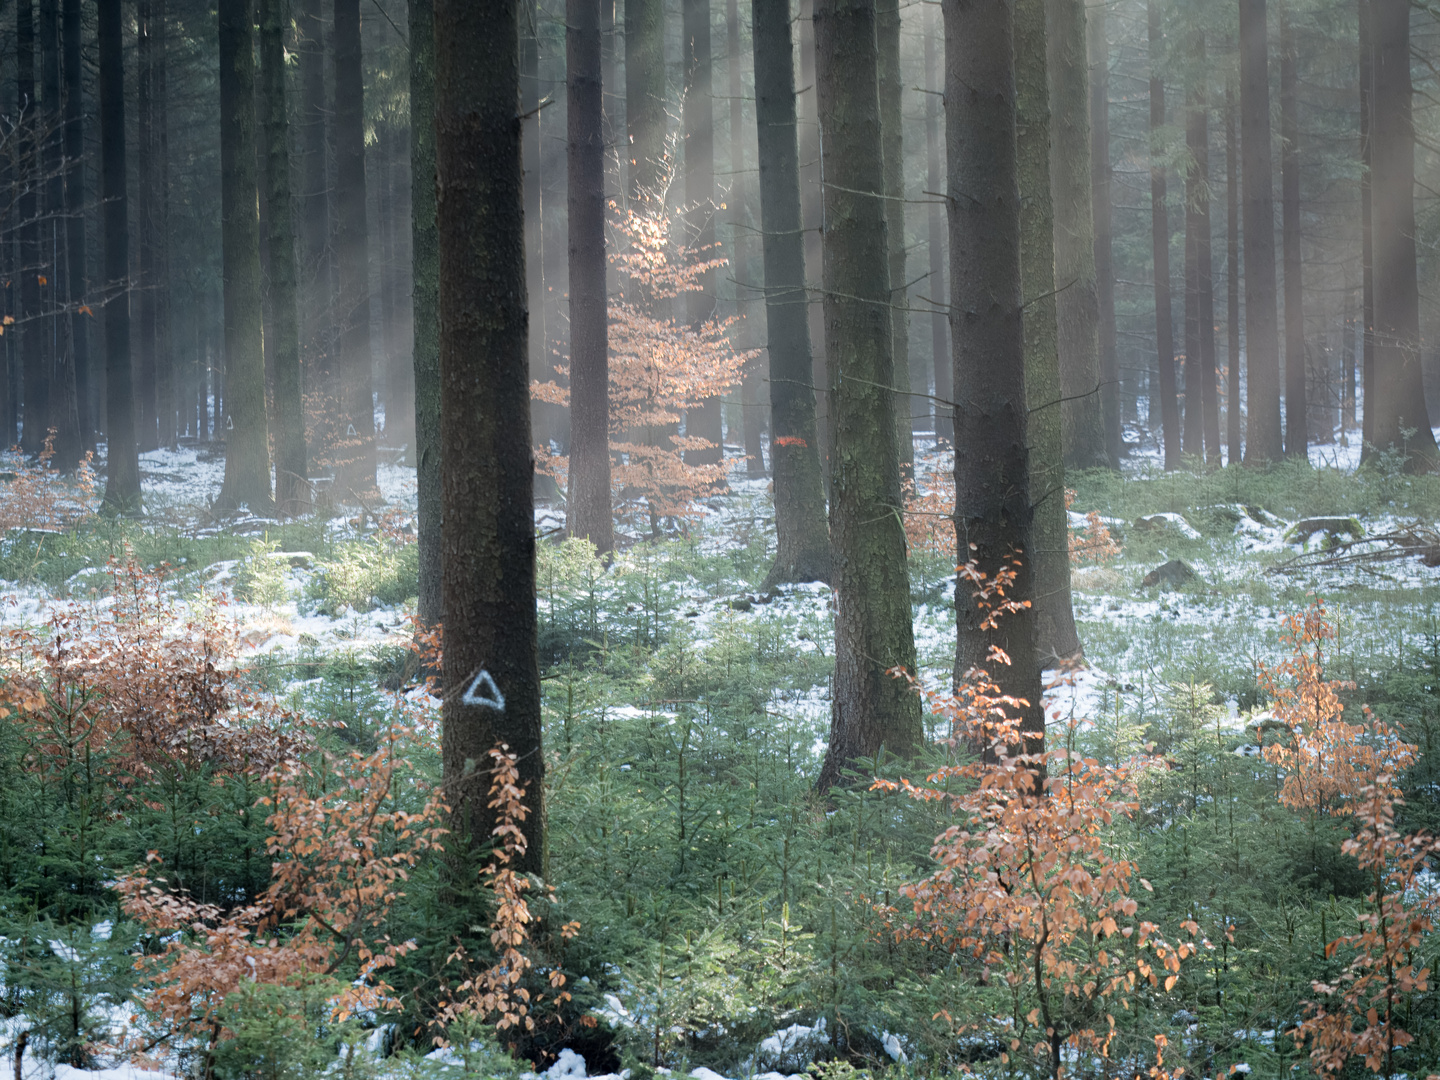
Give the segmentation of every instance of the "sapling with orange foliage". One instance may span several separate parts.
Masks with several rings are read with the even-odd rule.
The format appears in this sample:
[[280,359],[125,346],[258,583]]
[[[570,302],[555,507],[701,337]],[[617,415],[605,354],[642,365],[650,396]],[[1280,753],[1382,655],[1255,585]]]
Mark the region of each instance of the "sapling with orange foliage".
[[92,453],[86,451],[72,474],[68,474],[52,467],[56,430],[51,428],[45,440],[43,450],[35,462],[17,460],[10,469],[8,478],[0,478],[0,532],[16,529],[55,531],[70,528],[96,511],[95,477]]

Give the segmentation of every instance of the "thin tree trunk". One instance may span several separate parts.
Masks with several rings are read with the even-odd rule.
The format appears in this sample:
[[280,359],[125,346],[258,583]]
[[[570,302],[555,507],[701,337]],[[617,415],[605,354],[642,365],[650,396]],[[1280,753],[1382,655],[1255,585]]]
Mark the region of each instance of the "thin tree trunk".
[[1115,311],[1111,188],[1112,176],[1109,129],[1109,47],[1106,24],[1106,6],[1104,0],[1089,0],[1087,34],[1091,78],[1089,83],[1091,136],[1092,208],[1095,243],[1094,256],[1098,326],[1100,397],[1106,459],[1110,468],[1117,469],[1124,450]]
[[257,180],[254,48],[254,6],[251,0],[219,0],[222,237],[224,282],[226,462],[224,479],[217,503],[226,508],[248,507],[254,512],[267,513],[272,507],[264,361]]
[[1356,427],[1356,357],[1357,345],[1356,322],[1353,305],[1353,283],[1347,273],[1346,284],[1346,309],[1342,340],[1342,390],[1341,407],[1342,443],[1349,445],[1345,434]]
[[911,392],[906,244],[905,187],[903,147],[903,90],[900,49],[901,31],[900,0],[876,0],[878,62],[888,246],[889,273],[891,286],[892,355],[894,359],[894,406],[899,457],[902,479],[914,479],[913,401]]
[[1065,401],[1061,408],[1064,461],[1068,468],[1107,467],[1104,419],[1102,406],[1096,273],[1089,102],[1085,0],[1046,0],[1047,54],[1052,109],[1050,166],[1055,218],[1054,241],[1060,388]]
[[259,19],[263,117],[267,178],[269,283],[272,313],[272,341],[268,342],[274,356],[275,494],[279,513],[294,516],[305,512],[310,505],[301,381],[295,241],[292,219],[284,35],[290,20],[288,0],[260,0]]
[[304,316],[303,337],[307,368],[313,367],[309,390],[319,389],[320,377],[333,373],[330,336],[333,325],[333,301],[328,168],[327,163],[326,126],[329,109],[325,86],[325,47],[321,0],[300,0],[296,20],[299,60],[300,102],[299,115],[301,166],[299,204],[301,280]]
[[1190,60],[1194,67],[1187,95],[1186,118],[1186,140],[1189,159],[1185,174],[1185,327],[1183,442],[1184,453],[1202,461],[1204,456],[1205,404],[1203,389],[1200,298],[1200,248],[1203,231],[1209,224],[1200,211],[1207,181],[1201,165],[1205,147],[1204,54],[1203,37],[1199,28],[1190,30]]
[[1240,327],[1240,288],[1239,167],[1234,85],[1232,80],[1226,80],[1225,121],[1227,193],[1227,332],[1228,355],[1227,424],[1228,464],[1239,464],[1242,458]]
[[1240,113],[1243,196],[1247,393],[1247,425],[1244,463],[1254,465],[1278,461],[1282,455],[1272,183],[1271,142],[1267,48],[1266,0],[1239,0],[1241,59]]
[[168,65],[167,0],[151,0],[154,59],[152,73],[154,159],[153,172],[155,178],[153,271],[155,282],[155,341],[156,391],[159,441],[162,446],[176,446],[176,389],[171,327],[172,309],[172,287],[169,257]]
[[[521,28],[520,49],[522,107],[523,111],[522,156],[525,168],[525,222],[527,243],[527,263],[527,300],[530,318],[529,335],[531,381],[544,382],[555,377],[554,362],[547,347],[543,244],[544,234],[543,219],[542,146],[540,130],[542,117],[539,57],[539,14],[536,0],[525,0],[521,8]],[[536,400],[530,406],[538,444],[548,445],[560,406]],[[558,490],[548,474],[536,472],[537,491],[551,497],[558,495]]]
[[127,221],[122,20],[122,0],[97,0],[101,155],[104,243],[105,311],[107,464],[102,510],[110,515],[141,513],[141,491],[134,423],[130,348],[128,219]]
[[[1026,372],[1021,283],[1021,203],[1018,183],[1016,87],[1012,9],[1007,0],[944,0],[947,132],[951,323],[955,385],[966,390],[956,410],[956,516],[958,545],[988,582],[1012,570],[1015,576],[1005,598],[1023,601],[1035,599],[1033,508],[1029,467]],[[1003,693],[1023,702],[1022,726],[1029,750],[1043,750],[1044,728],[1040,660],[1036,651],[1034,608],[1022,607],[992,623],[989,612],[977,604],[970,581],[957,583],[957,650],[954,679],[957,688],[974,669],[984,669]],[[1004,650],[1010,664],[992,662],[993,648]]]
[[344,435],[341,460],[336,463],[336,487],[342,498],[360,496],[374,490],[376,470],[372,348],[370,326],[370,295],[364,131],[364,81],[359,0],[335,0],[334,87],[334,122],[336,222],[334,240],[338,285],[337,371],[340,375],[341,411]]
[[823,199],[820,124],[817,106],[815,41],[813,15],[815,0],[799,0],[797,26],[800,75],[797,96],[801,196],[807,272],[808,296],[807,314],[810,321],[810,337],[812,349],[812,380],[816,395],[817,434],[823,475],[828,495],[833,463],[834,430],[830,397],[824,310],[819,290],[823,274],[822,205]]
[[588,539],[602,555],[614,548],[609,437],[608,322],[606,287],[604,157],[600,17],[600,0],[567,0],[566,11],[570,329],[571,444],[566,526],[570,536]]
[[64,234],[66,219],[63,106],[61,88],[61,38],[59,0],[42,0],[40,7],[44,117],[46,220],[43,230],[49,281],[48,332],[51,342],[49,422],[55,433],[53,467],[65,471],[73,470],[83,452],[71,338],[71,321],[62,309],[68,296],[68,251]]
[[443,508],[440,478],[440,387],[438,341],[438,247],[435,194],[435,50],[433,0],[409,0],[409,91],[411,115],[411,151],[414,368],[419,566],[418,620],[427,628],[439,622],[443,614],[442,573],[441,561]]
[[628,145],[629,197],[633,203],[642,198],[659,199],[665,152],[665,129],[664,0],[624,0],[626,107]]
[[50,425],[49,404],[48,322],[42,313],[40,209],[39,200],[41,162],[37,138],[39,115],[35,84],[35,33],[34,10],[31,0],[19,0],[17,7],[16,45],[17,53],[17,107],[20,113],[18,136],[18,174],[21,188],[17,206],[20,235],[19,247],[21,360],[23,419],[21,448],[28,456],[42,453]]
[[1033,505],[1033,556],[1036,647],[1043,663],[1079,655],[1081,648],[1072,613],[1067,517],[1064,502],[1063,412],[1056,296],[1055,218],[1053,208],[1050,140],[1051,122],[1046,55],[1046,0],[1016,0],[1014,14],[1017,153],[1021,199],[1021,253],[1022,287],[1027,300],[1022,322],[1025,342],[1025,381],[1029,411],[1029,470]]
[[924,743],[920,699],[906,681],[890,674],[896,667],[914,673],[916,661],[903,527],[895,509],[902,504],[895,422],[887,226],[878,67],[875,0],[815,0],[816,77],[824,177],[824,308],[834,436],[830,514],[832,582],[836,595],[834,680],[830,740],[817,784],[820,791],[842,782],[845,767],[887,751],[907,758]]
[[1375,318],[1372,179],[1373,159],[1371,134],[1373,125],[1374,59],[1371,28],[1372,14],[1371,0],[1358,0],[1359,80],[1359,126],[1361,169],[1360,183],[1362,250],[1362,360],[1361,368],[1362,460],[1373,452],[1375,410],[1378,405],[1375,380]]
[[1304,332],[1300,219],[1300,182],[1298,106],[1297,101],[1297,54],[1288,5],[1282,3],[1279,10],[1280,34],[1280,73],[1282,224],[1285,354],[1285,451],[1287,455],[1304,458],[1307,454],[1308,435],[1307,426],[1308,398],[1306,383],[1306,349]]
[[767,590],[783,582],[830,580],[830,556],[825,497],[818,445],[815,394],[811,383],[812,357],[805,288],[805,256],[802,230],[794,60],[789,0],[752,0],[752,39],[754,58],[760,204],[770,374],[771,446],[778,553],[764,584]]
[[[744,93],[740,39],[740,17],[738,0],[727,0],[727,71],[730,102],[730,149],[732,232],[733,259],[737,318],[736,347],[746,351],[757,338],[753,324],[752,218],[749,209],[751,185],[746,171],[745,136],[743,113]],[[766,475],[763,444],[767,410],[761,400],[762,386],[769,381],[763,363],[764,352],[754,358],[746,363],[742,375],[742,430],[748,477],[759,478]]]
[[[1201,393],[1204,412],[1204,444],[1206,463],[1217,468],[1222,464],[1220,434],[1218,376],[1216,360],[1214,297],[1214,279],[1209,150],[1209,99],[1208,82],[1202,82],[1198,90],[1194,122],[1196,130],[1194,151],[1200,184],[1197,194],[1197,212],[1198,308]],[[1198,43],[1202,71],[1208,64],[1203,32]]]
[[938,33],[933,4],[925,6],[924,54],[926,97],[927,180],[927,224],[930,272],[928,290],[931,313],[932,356],[935,399],[932,403],[937,445],[953,446],[955,432],[954,417],[953,364],[949,342],[948,293],[945,263],[946,226],[942,189],[941,155],[943,135],[941,131],[941,79],[937,71],[935,40]]
[[490,846],[498,812],[488,806],[489,750],[500,742],[517,756],[528,814],[522,826],[528,850],[512,867],[522,872],[543,872],[545,859],[540,690],[537,644],[532,450],[529,413],[527,323],[518,62],[518,2],[512,1],[437,0],[434,7],[436,152],[438,203],[442,476],[444,508],[444,710],[442,752],[445,786],[457,839],[472,851]]
[[[1149,80],[1152,244],[1160,407],[1164,468],[1168,470],[1179,467],[1182,444],[1178,406],[1172,320],[1166,171],[1160,133],[1165,123],[1165,96],[1163,70],[1165,49],[1161,23],[1161,11],[1157,0],[1146,0],[1151,75]],[[1155,404],[1152,398],[1150,410],[1153,425]]]
[[152,0],[136,0],[137,50],[137,141],[137,237],[138,243],[135,341],[137,377],[137,439],[142,453],[156,449],[160,446],[157,407],[156,359],[155,202],[156,197],[153,82],[154,58]]

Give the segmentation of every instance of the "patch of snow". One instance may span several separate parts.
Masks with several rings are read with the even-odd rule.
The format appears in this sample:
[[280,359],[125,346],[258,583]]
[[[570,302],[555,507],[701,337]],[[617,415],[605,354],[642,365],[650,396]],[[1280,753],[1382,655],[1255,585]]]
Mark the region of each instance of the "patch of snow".
[[584,1057],[571,1049],[567,1048],[561,1050],[557,1059],[543,1074],[548,1080],[585,1080],[587,1075]]

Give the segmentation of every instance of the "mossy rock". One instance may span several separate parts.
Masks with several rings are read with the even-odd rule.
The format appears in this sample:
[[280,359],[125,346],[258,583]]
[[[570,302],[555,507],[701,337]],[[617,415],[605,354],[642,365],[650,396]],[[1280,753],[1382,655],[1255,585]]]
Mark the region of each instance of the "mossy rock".
[[1362,540],[1365,536],[1365,531],[1358,519],[1353,517],[1318,517],[1303,519],[1288,529],[1285,535],[1285,541],[1290,544],[1307,545],[1313,536],[1318,533],[1324,533],[1324,546],[1330,547],[1347,540]]

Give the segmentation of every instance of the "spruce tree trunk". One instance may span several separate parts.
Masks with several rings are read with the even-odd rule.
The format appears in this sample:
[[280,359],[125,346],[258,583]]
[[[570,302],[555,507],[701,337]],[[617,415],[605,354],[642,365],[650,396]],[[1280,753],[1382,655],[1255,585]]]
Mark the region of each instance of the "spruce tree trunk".
[[[539,57],[539,33],[540,17],[536,0],[525,0],[522,6],[520,48],[522,108],[523,112],[522,156],[525,167],[525,217],[527,240],[527,299],[530,315],[529,340],[531,381],[546,382],[556,377],[555,361],[547,349],[543,246],[544,240],[543,214],[544,198],[541,165],[541,91]],[[548,446],[552,431],[558,428],[556,419],[564,407],[533,399],[531,409],[537,444]],[[558,497],[558,487],[549,475],[536,472],[537,496]]]
[[417,617],[426,628],[439,622],[443,614],[441,550],[443,513],[440,476],[440,396],[438,298],[438,238],[436,230],[435,153],[435,50],[433,0],[409,0],[409,89],[411,116],[411,147],[414,369],[417,487],[417,540],[419,547],[419,585]]
[[1208,179],[1202,170],[1205,137],[1203,40],[1198,29],[1191,29],[1189,36],[1190,61],[1193,65],[1186,105],[1186,140],[1189,159],[1185,174],[1185,333],[1183,443],[1184,453],[1201,461],[1204,456],[1205,411],[1200,302],[1201,294],[1199,253],[1203,230],[1208,228],[1208,222],[1202,218],[1201,205]]
[[830,740],[816,787],[823,791],[841,782],[849,765],[887,751],[907,758],[924,743],[920,699],[907,682],[890,674],[896,667],[914,673],[916,661],[903,527],[895,509],[901,505],[900,470],[896,440],[885,187],[878,77],[875,0],[815,0],[816,75],[824,177],[824,313],[834,436],[830,514],[832,582],[836,597],[834,675]]
[[1298,106],[1297,101],[1297,55],[1288,6],[1282,2],[1279,13],[1282,206],[1282,247],[1284,294],[1285,367],[1285,430],[1284,447],[1286,455],[1304,458],[1308,453],[1306,365],[1306,349],[1304,332],[1300,216],[1300,183]]
[[1273,209],[1270,112],[1267,49],[1266,0],[1239,0],[1241,57],[1240,114],[1243,191],[1243,250],[1244,258],[1247,424],[1244,463],[1251,465],[1278,461],[1282,455]]
[[1373,424],[1373,445],[1378,452],[1393,447],[1404,450],[1407,472],[1430,472],[1440,454],[1433,433],[1423,386],[1416,249],[1413,95],[1410,67],[1410,6],[1407,0],[1370,0],[1373,92],[1371,121],[1374,330],[1374,381],[1378,403]]
[[300,0],[296,21],[299,61],[300,103],[299,114],[301,168],[299,197],[301,290],[304,324],[302,329],[310,391],[321,389],[322,377],[333,373],[332,332],[334,323],[330,225],[329,186],[327,164],[326,126],[330,108],[325,89],[325,47],[321,0]]
[[1052,109],[1050,166],[1055,219],[1054,238],[1056,300],[1061,394],[1066,400],[1061,409],[1064,462],[1068,468],[1102,468],[1108,466],[1102,401],[1099,342],[1099,307],[1097,287],[1090,128],[1085,0],[1046,0],[1047,53]]
[[[753,300],[752,232],[754,224],[750,210],[751,188],[745,169],[744,93],[740,39],[740,17],[738,0],[727,0],[727,71],[730,102],[730,167],[732,176],[730,202],[733,216],[732,241],[736,305],[736,314],[740,321],[735,338],[737,349],[748,350],[758,338],[755,331]],[[748,477],[759,478],[766,476],[763,441],[768,410],[762,404],[762,390],[768,380],[763,351],[745,365],[742,375],[742,434]]]
[[1091,133],[1092,207],[1095,242],[1094,255],[1098,327],[1100,397],[1106,459],[1110,468],[1117,469],[1124,449],[1115,311],[1111,188],[1112,178],[1109,129],[1109,48],[1106,25],[1106,8],[1103,0],[1088,0],[1087,41],[1091,75],[1089,84]]
[[1227,464],[1239,464],[1242,459],[1242,442],[1240,370],[1240,282],[1241,278],[1240,257],[1238,142],[1237,138],[1235,96],[1233,80],[1226,80],[1225,120],[1227,195],[1227,332],[1228,358],[1227,405]]
[[124,514],[138,515],[141,510],[141,491],[134,423],[130,344],[129,291],[129,242],[126,184],[122,18],[122,0],[97,0],[102,199],[103,205],[105,304],[106,396],[106,482],[101,511],[111,515]]
[[[1220,445],[1218,372],[1216,360],[1214,296],[1213,233],[1210,196],[1209,135],[1209,107],[1207,86],[1202,85],[1199,94],[1199,108],[1196,115],[1196,150],[1197,172],[1203,181],[1197,194],[1198,237],[1197,246],[1198,270],[1198,303],[1201,389],[1204,412],[1204,436],[1206,464],[1219,468],[1222,461]],[[1205,46],[1203,35],[1199,44],[1203,60]]]
[[151,0],[153,49],[152,82],[154,158],[153,171],[155,178],[153,271],[156,291],[155,334],[156,392],[159,442],[163,446],[176,446],[176,380],[172,347],[172,287],[169,256],[168,66],[167,1]]
[[253,28],[254,12],[253,0],[219,0],[219,22],[222,223],[226,384],[224,435],[226,442],[225,474],[217,504],[230,509],[247,506],[255,513],[268,513],[272,507],[263,343],[258,207]]
[[280,514],[296,516],[310,509],[301,379],[295,241],[292,219],[284,35],[290,20],[288,0],[259,0],[263,125],[265,142],[268,215],[268,276],[272,311],[275,432],[275,497]]
[[927,286],[931,315],[932,356],[934,384],[933,416],[937,445],[954,446],[954,413],[953,366],[949,341],[948,292],[945,262],[946,227],[942,188],[941,154],[943,137],[940,121],[942,95],[935,57],[937,30],[933,5],[924,8],[924,55],[926,96],[927,181],[926,185],[927,223],[930,274]]
[[799,0],[797,25],[799,61],[799,84],[797,88],[797,121],[798,125],[802,218],[804,231],[808,292],[808,313],[812,354],[812,383],[815,388],[817,428],[821,466],[828,497],[831,480],[834,432],[830,397],[824,310],[819,288],[823,273],[821,154],[820,123],[817,106],[815,39],[813,17],[815,0]]
[[[1033,508],[1029,467],[1026,372],[1021,283],[1021,205],[1018,179],[1013,10],[1007,0],[944,0],[945,42],[951,321],[955,384],[966,391],[956,410],[956,526],[958,546],[988,580],[1011,568],[1017,576],[1005,596],[1022,601],[1035,599]],[[993,627],[975,600],[973,585],[963,580],[957,586],[957,650],[954,679],[957,688],[973,669],[984,669],[1005,694],[1026,702],[1021,719],[1028,750],[1043,750],[1044,731],[1040,660],[1036,651],[1033,607],[1005,615]],[[992,647],[1003,651],[1011,663],[992,662]]]
[[156,306],[155,253],[156,195],[153,78],[154,61],[152,0],[136,0],[137,56],[136,94],[137,104],[137,186],[136,197],[138,253],[135,338],[137,377],[137,438],[141,453],[160,447],[156,369]]
[[[695,208],[687,232],[687,243],[714,258],[716,201],[715,197],[710,0],[683,0],[683,70],[685,75],[682,114],[686,202]],[[686,435],[705,439],[711,446],[684,452],[685,462],[700,465],[718,465],[723,459],[723,444],[721,399],[717,397],[703,401],[686,415]],[[687,294],[687,316],[691,326],[698,328],[715,317],[716,273],[712,268],[699,277],[699,290]]]
[[1375,380],[1375,323],[1372,172],[1373,158],[1371,133],[1373,124],[1374,58],[1371,29],[1372,13],[1371,0],[1358,0],[1359,82],[1359,127],[1361,170],[1360,182],[1362,249],[1362,347],[1361,381],[1362,403],[1362,461],[1372,454],[1375,412],[1378,405]]
[[1029,467],[1033,513],[1036,649],[1044,663],[1078,656],[1081,648],[1072,613],[1067,515],[1064,503],[1063,412],[1056,296],[1055,219],[1053,208],[1050,138],[1051,124],[1046,56],[1046,0],[1016,0],[1014,14],[1017,156],[1021,197],[1021,250],[1022,290],[1027,299],[1022,322],[1025,344],[1025,382],[1029,411]]
[[566,0],[566,26],[570,320],[570,369],[571,443],[566,527],[570,536],[589,539],[600,554],[608,554],[614,546],[609,429],[608,367],[608,320],[606,284],[604,161],[600,16],[600,0]]
[[39,116],[35,82],[35,57],[36,35],[32,0],[19,0],[16,10],[17,106],[19,112],[17,149],[20,192],[17,207],[19,238],[20,313],[17,319],[20,328],[23,419],[21,450],[32,457],[42,453],[50,424],[49,405],[49,359],[46,349],[50,328],[42,313],[42,266],[39,198],[41,165],[37,136]]
[[805,265],[801,210],[790,0],[752,0],[752,40],[754,56],[760,209],[770,369],[771,447],[778,553],[764,585],[767,590],[781,583],[830,579],[830,552],[825,497],[818,445],[815,394],[811,383],[812,357],[805,287]]
[[439,245],[442,484],[445,513],[443,575],[445,644],[442,752],[444,783],[457,841],[474,852],[491,844],[497,811],[487,806],[491,749],[500,741],[516,754],[529,813],[522,826],[529,848],[513,869],[539,874],[545,866],[541,701],[537,647],[533,462],[530,426],[519,78],[517,0],[437,0],[434,6],[437,227]]
[[902,479],[914,479],[914,441],[912,416],[915,410],[911,391],[906,244],[905,188],[903,146],[903,91],[900,48],[901,32],[900,0],[876,0],[878,61],[888,245],[891,292],[892,353],[894,360],[894,406],[899,459]]
[[68,292],[68,262],[65,232],[66,218],[63,106],[61,88],[61,40],[59,0],[42,0],[40,8],[42,51],[44,154],[47,220],[43,228],[49,282],[48,327],[51,343],[50,425],[55,431],[53,467],[67,472],[74,468],[83,452],[79,420],[70,319],[62,311]]
[[[1167,178],[1160,132],[1165,123],[1165,92],[1162,72],[1165,60],[1160,8],[1156,0],[1147,0],[1147,12],[1150,70],[1149,91],[1150,127],[1152,254],[1160,407],[1164,468],[1170,470],[1179,467],[1182,450],[1182,437],[1178,406],[1172,320],[1167,195]],[[1153,425],[1155,402],[1151,399],[1150,410]]]
[[643,196],[658,198],[665,150],[665,126],[664,0],[624,0],[626,121],[628,146],[629,196],[632,202]]
[[335,228],[333,240],[337,270],[337,361],[344,440],[336,467],[336,488],[341,499],[365,495],[374,490],[376,470],[372,348],[370,330],[370,296],[364,136],[364,87],[359,0],[335,0],[334,84]]

